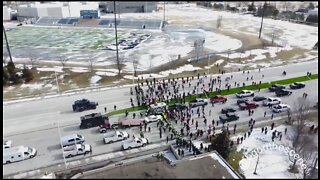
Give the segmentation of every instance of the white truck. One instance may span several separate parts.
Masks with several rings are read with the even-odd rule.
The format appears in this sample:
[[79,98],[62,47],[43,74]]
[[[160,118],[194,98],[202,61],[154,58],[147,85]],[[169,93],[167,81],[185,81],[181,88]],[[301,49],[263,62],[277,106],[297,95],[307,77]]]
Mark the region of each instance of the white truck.
[[84,155],[91,152],[92,150],[92,149],[91,145],[87,144],[78,144],[71,146],[67,146],[63,148],[63,153],[64,157],[69,158],[75,156],[84,154],[82,155]]
[[3,140],[3,149],[10,148],[12,147],[12,141],[10,140]]
[[135,138],[135,139],[128,141],[124,142],[122,145],[122,149],[124,150],[140,147],[145,146],[148,142],[146,138]]
[[111,135],[112,134],[108,135],[104,135],[106,136],[103,138],[105,144],[110,144],[114,142],[121,141],[126,139],[129,138],[129,134],[127,132],[123,131],[116,131]]
[[18,161],[22,161],[23,160],[32,158],[36,156],[37,152],[35,148],[32,148],[24,146],[18,146],[14,147],[3,149],[3,164],[7,164]]

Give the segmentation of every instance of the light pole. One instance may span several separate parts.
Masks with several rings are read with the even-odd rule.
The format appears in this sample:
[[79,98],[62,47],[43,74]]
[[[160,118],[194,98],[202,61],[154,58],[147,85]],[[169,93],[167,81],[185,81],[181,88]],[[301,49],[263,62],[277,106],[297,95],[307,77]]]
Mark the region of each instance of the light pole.
[[[117,27],[116,16],[116,4],[114,0],[114,15],[115,29],[116,44],[116,56],[117,62],[118,72],[119,77],[120,75],[120,64],[119,60],[118,47],[117,31]],[[119,17],[120,19],[120,16]]]
[[61,139],[60,125],[59,121],[60,123],[59,117],[58,120],[58,129],[60,141],[60,144],[62,149],[62,153],[65,165],[65,168],[68,169],[65,156],[64,155],[64,151]]
[[260,29],[259,34],[259,40],[261,36],[262,27],[263,23],[264,12],[266,4],[267,3],[264,3],[262,13],[262,17]]
[[257,172],[256,171],[259,160],[259,152],[258,154],[257,152],[258,156],[256,164],[255,169],[253,173],[253,174],[257,175]]
[[10,60],[10,62],[12,62],[12,58],[9,45],[8,42],[5,29],[4,24],[3,26],[3,30],[5,37],[6,42],[7,50],[9,54]]

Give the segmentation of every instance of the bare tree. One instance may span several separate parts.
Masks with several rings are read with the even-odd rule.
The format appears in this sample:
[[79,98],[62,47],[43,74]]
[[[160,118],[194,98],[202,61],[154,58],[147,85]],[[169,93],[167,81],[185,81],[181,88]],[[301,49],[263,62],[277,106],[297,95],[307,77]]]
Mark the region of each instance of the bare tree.
[[69,59],[62,56],[61,57],[60,55],[59,60],[64,70],[66,64]]
[[37,58],[34,52],[30,49],[29,48],[28,53],[29,59],[31,63],[31,68],[34,68],[34,66],[37,60]]
[[137,70],[138,62],[135,55],[133,55],[133,65],[134,73],[134,77],[137,77]]
[[88,60],[90,71],[91,73],[93,70],[93,61],[94,63],[93,57],[90,56]]
[[[305,124],[308,117],[310,107],[310,103],[304,98],[298,98],[297,102],[295,102],[294,109],[294,110],[296,113],[292,119],[291,117],[292,122],[289,123],[292,124],[293,124],[293,129],[292,127],[293,132],[291,137],[290,138],[292,141],[292,146],[294,151],[299,154],[300,153],[304,151],[304,144],[303,139],[305,127],[306,126]],[[297,158],[291,159],[294,158],[289,155],[289,160],[293,162],[293,165],[291,166],[291,170],[294,170],[296,167]]]
[[314,134],[306,133],[301,137],[301,150],[299,153],[299,154],[303,160],[303,164],[305,165],[301,165],[303,173],[303,179],[305,179],[311,176],[312,171],[314,163],[314,160],[316,160],[318,156],[318,151],[317,142],[314,142]]

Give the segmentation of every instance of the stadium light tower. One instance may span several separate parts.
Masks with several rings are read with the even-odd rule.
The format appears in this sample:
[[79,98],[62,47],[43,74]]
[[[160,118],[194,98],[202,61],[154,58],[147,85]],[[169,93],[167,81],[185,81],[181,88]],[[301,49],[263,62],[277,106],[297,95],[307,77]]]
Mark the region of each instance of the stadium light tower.
[[9,54],[10,60],[10,62],[12,62],[12,58],[9,45],[8,42],[5,29],[4,24],[3,26],[3,30],[5,37],[7,50]]

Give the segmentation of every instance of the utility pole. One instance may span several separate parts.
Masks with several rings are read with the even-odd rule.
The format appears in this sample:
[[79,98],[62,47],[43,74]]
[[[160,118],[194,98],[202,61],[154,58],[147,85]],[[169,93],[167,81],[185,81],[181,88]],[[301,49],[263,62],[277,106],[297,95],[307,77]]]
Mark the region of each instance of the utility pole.
[[7,50],[9,54],[10,60],[10,62],[14,62],[12,60],[12,58],[9,45],[8,42],[5,29],[4,24],[3,26],[3,30],[5,37],[6,42]]
[[258,154],[257,152],[258,156],[256,164],[255,169],[253,174],[257,175],[257,172],[256,171],[259,160],[259,152]]
[[261,36],[262,27],[263,23],[264,12],[266,4],[267,3],[264,3],[262,13],[262,17],[260,29],[259,34],[259,40]]
[[60,94],[60,90],[58,82],[58,78],[57,77],[56,70],[55,72],[55,77],[58,90],[59,95]]
[[116,58],[117,62],[118,74],[120,77],[120,64],[119,60],[118,47],[117,32],[117,28],[116,13],[116,4],[114,0],[114,15],[115,29],[116,43]]

